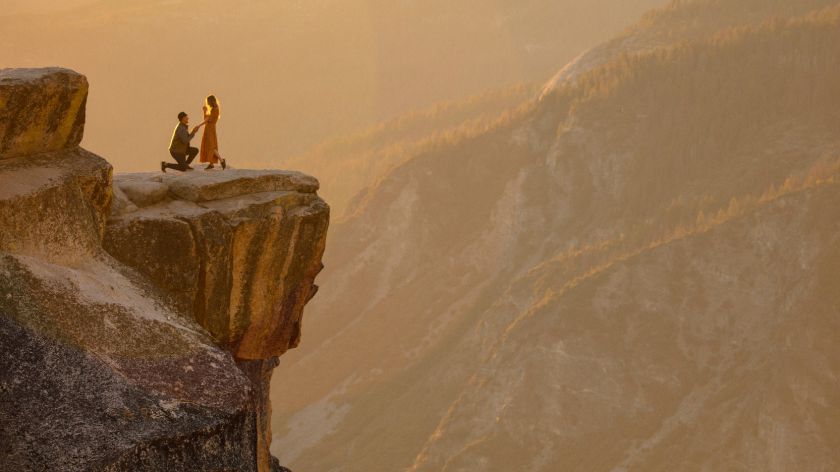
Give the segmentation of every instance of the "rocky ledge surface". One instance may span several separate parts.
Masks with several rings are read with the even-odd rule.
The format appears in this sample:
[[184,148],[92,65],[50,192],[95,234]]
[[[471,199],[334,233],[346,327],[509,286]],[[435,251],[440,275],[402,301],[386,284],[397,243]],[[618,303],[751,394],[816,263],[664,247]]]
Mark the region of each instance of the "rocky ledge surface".
[[234,170],[177,174],[133,174],[112,176],[111,166],[102,158],[80,148],[87,84],[83,76],[61,69],[0,71],[0,456],[1,471],[265,471],[282,469],[267,451],[270,443],[268,384],[278,356],[299,342],[303,306],[316,292],[313,281],[320,270],[330,208],[317,196],[318,180],[296,172]]

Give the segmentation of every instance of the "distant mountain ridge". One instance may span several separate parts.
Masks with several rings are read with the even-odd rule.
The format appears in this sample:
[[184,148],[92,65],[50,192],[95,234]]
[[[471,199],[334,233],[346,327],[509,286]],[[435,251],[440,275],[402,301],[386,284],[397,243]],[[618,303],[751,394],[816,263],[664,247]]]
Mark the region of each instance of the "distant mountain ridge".
[[835,4],[830,0],[806,0],[791,2],[784,0],[747,0],[740,2],[735,2],[716,0],[672,0],[667,7],[648,12],[638,24],[612,39],[587,51],[561,69],[545,86],[543,94],[548,93],[562,83],[575,80],[579,75],[607,62],[621,54],[635,54],[649,52],[662,47],[669,47],[684,42],[689,42],[707,39],[723,31],[748,25],[757,25],[774,18],[788,18],[806,14]]
[[832,0],[807,0],[800,2],[754,0],[738,3],[722,3],[716,0],[686,2],[673,1],[666,7],[647,13],[641,21],[616,37],[581,54],[566,65],[537,91],[524,85],[488,92],[464,100],[443,102],[430,109],[408,114],[359,132],[331,140],[301,155],[284,160],[284,166],[303,169],[318,174],[325,183],[327,195],[334,204],[337,216],[353,210],[365,192],[395,166],[420,154],[434,143],[461,135],[478,133],[497,120],[502,113],[511,112],[536,97],[545,97],[562,84],[573,82],[583,75],[624,55],[637,55],[674,47],[682,43],[706,40],[734,28],[759,24],[777,18],[801,15],[833,4]]

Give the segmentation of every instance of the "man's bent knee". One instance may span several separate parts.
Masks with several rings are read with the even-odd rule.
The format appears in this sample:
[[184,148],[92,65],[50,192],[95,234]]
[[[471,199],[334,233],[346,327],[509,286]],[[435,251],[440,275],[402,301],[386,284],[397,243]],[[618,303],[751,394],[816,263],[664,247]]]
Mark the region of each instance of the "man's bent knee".
[[189,152],[189,156],[186,162],[188,164],[190,164],[199,153],[199,149],[198,149],[194,147],[190,147],[188,151]]

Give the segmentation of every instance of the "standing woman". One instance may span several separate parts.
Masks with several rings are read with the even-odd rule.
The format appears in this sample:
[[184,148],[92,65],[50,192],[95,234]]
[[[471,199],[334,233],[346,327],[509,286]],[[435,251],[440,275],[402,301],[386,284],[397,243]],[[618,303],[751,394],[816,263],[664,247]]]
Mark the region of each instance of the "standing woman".
[[206,124],[203,134],[200,149],[200,162],[206,162],[210,164],[204,170],[213,169],[215,163],[220,163],[223,170],[226,168],[226,160],[221,157],[218,150],[218,145],[216,129],[216,123],[218,122],[220,114],[219,103],[214,95],[209,95],[203,108],[204,114],[204,120]]

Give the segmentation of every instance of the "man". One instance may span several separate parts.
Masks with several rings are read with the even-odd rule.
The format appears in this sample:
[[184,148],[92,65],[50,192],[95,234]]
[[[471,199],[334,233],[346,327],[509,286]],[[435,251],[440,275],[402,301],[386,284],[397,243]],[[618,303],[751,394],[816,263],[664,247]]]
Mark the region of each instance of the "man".
[[192,162],[199,152],[197,148],[189,146],[190,140],[195,136],[196,132],[200,129],[201,125],[194,127],[190,133],[188,131],[189,116],[183,111],[178,114],[179,122],[174,131],[169,148],[170,154],[178,164],[167,163],[161,160],[161,171],[165,173],[167,168],[183,171],[192,170],[192,168],[188,165]]

